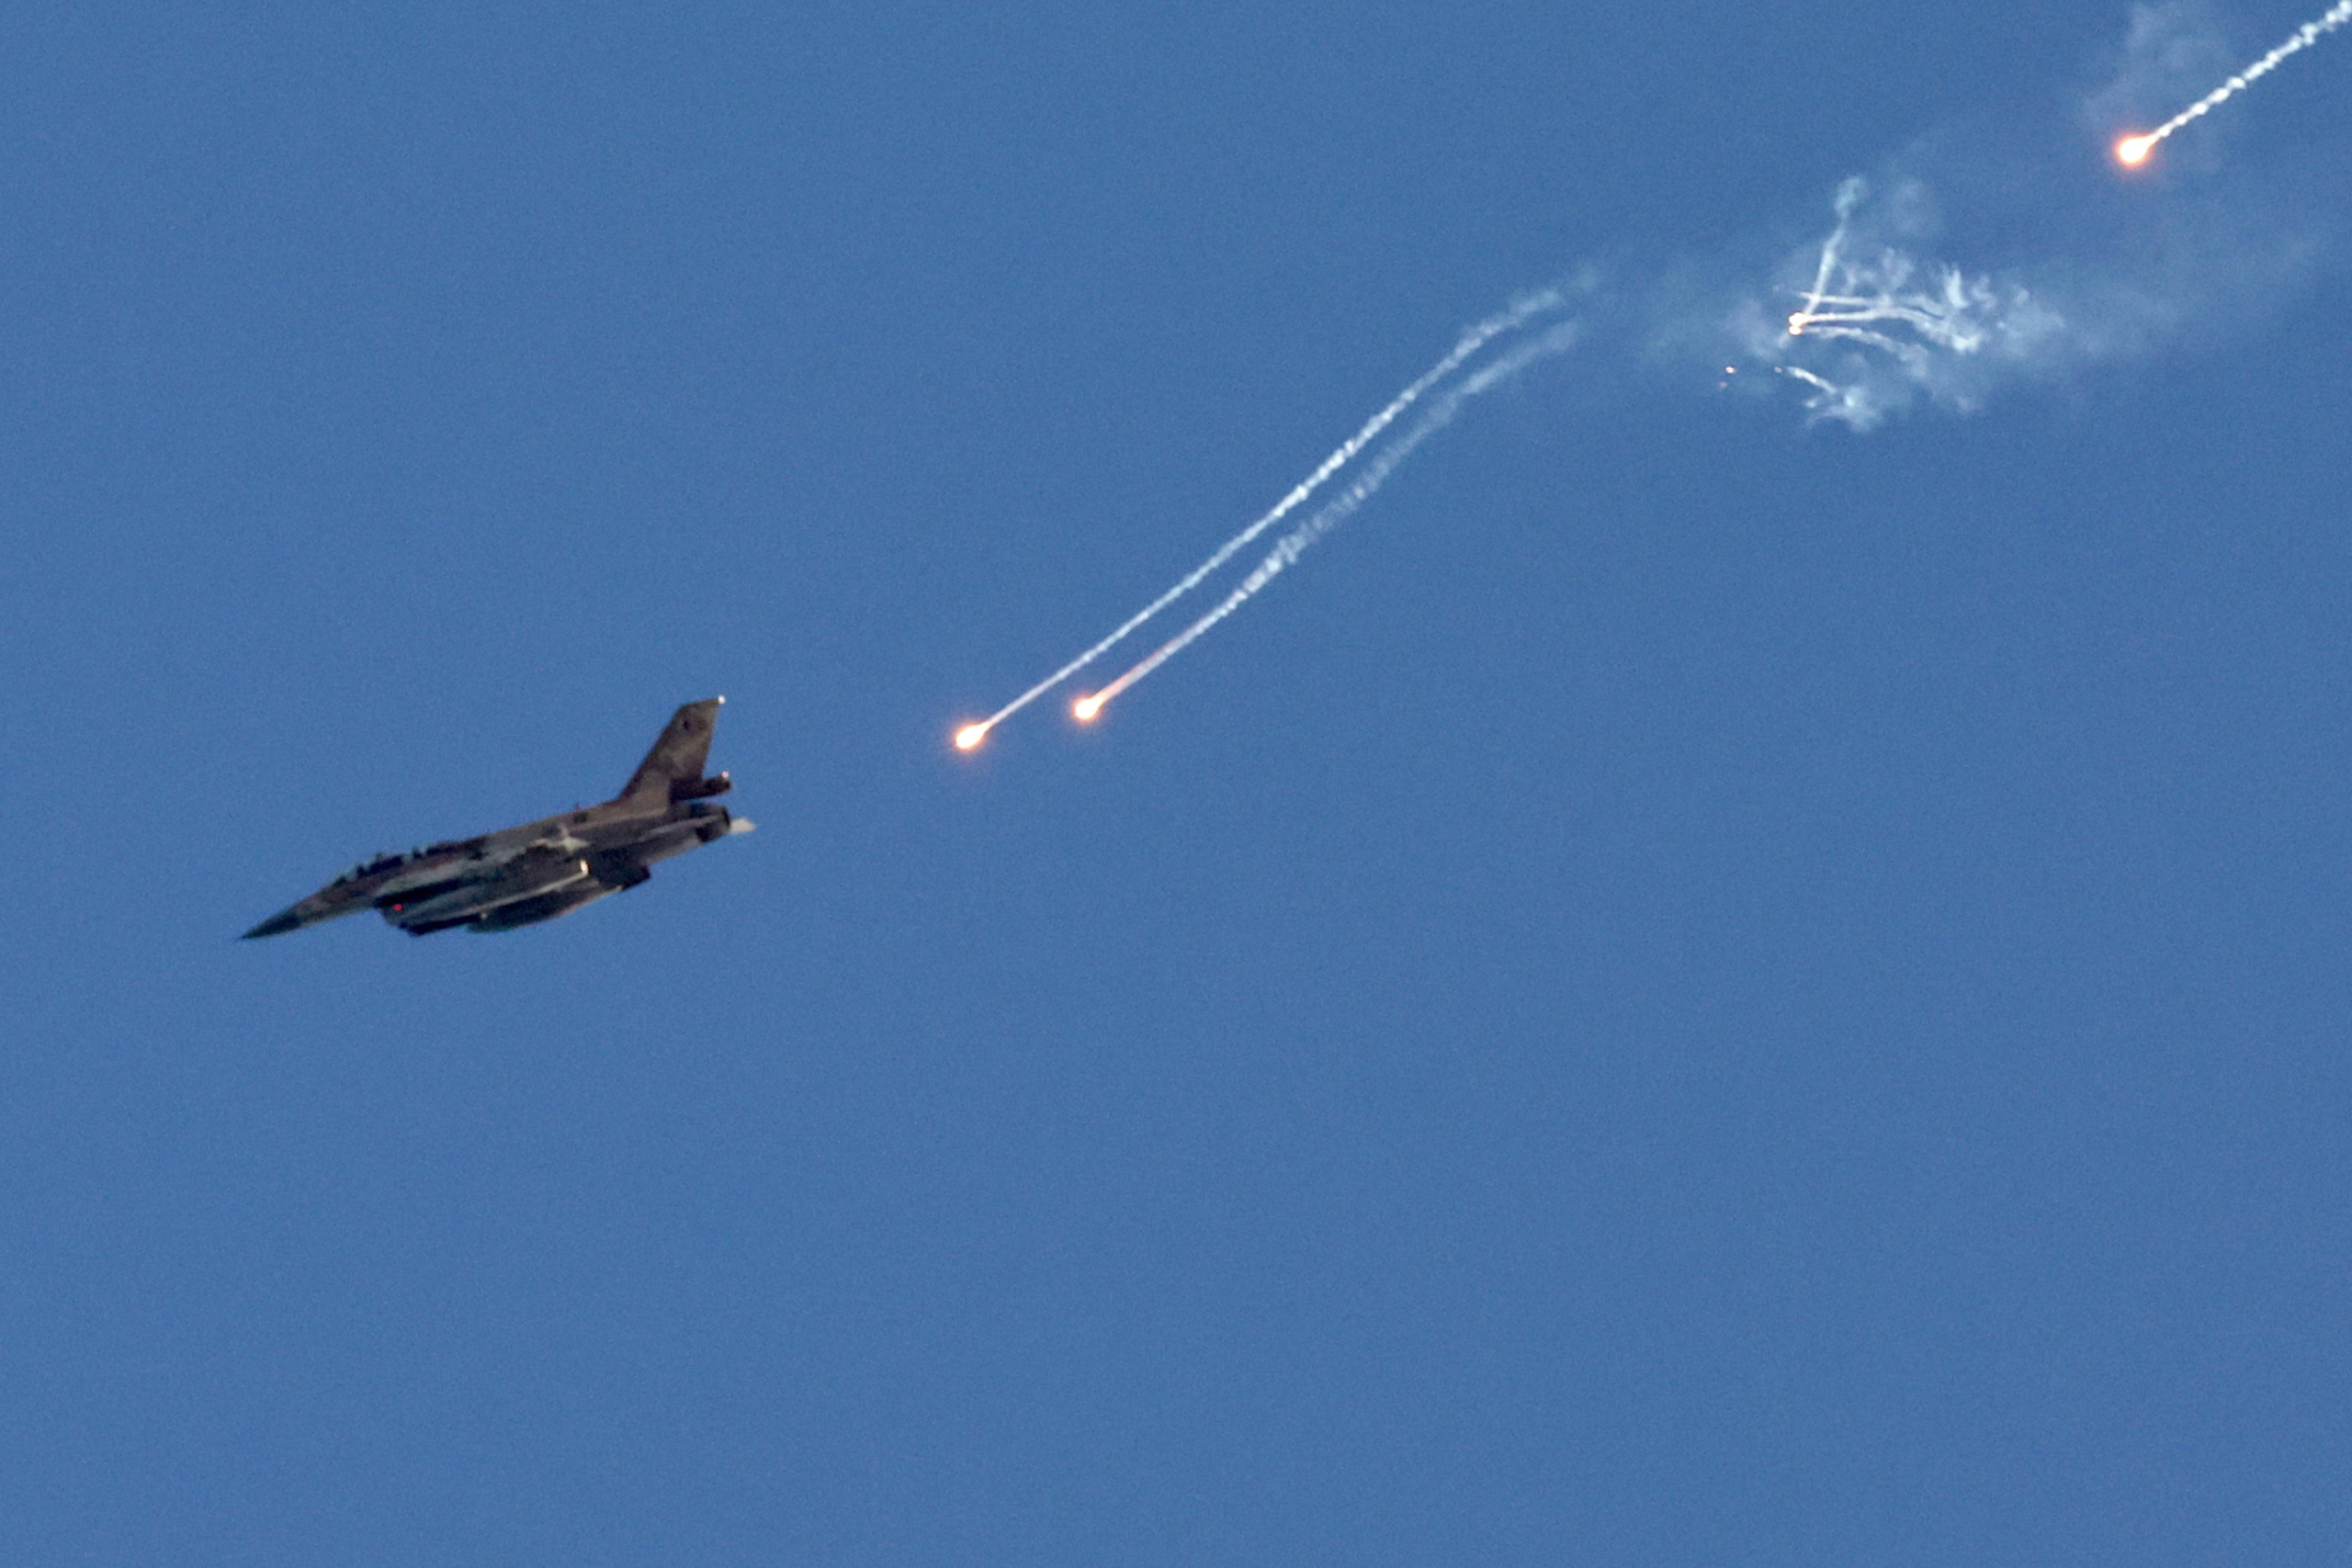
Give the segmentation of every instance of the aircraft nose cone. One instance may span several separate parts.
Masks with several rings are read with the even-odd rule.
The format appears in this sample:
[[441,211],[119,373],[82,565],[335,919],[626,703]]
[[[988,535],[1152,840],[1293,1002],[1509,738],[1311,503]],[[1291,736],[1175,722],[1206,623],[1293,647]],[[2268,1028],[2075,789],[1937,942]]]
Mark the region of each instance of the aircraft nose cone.
[[251,940],[286,933],[300,929],[302,922],[293,910],[289,909],[267,919],[243,934],[243,940]]

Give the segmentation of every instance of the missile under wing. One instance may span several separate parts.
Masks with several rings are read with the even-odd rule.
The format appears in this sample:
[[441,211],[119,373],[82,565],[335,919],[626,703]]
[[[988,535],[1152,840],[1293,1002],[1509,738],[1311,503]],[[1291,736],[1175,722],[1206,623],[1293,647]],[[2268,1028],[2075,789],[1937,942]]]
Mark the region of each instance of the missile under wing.
[[506,931],[552,919],[650,879],[651,864],[754,826],[710,800],[732,787],[729,774],[704,775],[721,697],[679,707],[620,794],[608,802],[466,840],[440,841],[402,854],[385,853],[355,866],[322,889],[243,933],[247,939],[279,934],[372,908],[395,926],[417,936],[460,927],[479,932]]

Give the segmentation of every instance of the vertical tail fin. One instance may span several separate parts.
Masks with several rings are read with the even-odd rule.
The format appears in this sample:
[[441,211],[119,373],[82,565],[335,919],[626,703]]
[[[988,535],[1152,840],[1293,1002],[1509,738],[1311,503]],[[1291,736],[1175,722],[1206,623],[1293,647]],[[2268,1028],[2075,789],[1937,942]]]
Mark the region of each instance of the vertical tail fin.
[[668,804],[673,783],[700,781],[707,762],[718,713],[725,699],[718,697],[681,705],[617,797],[626,800],[650,795]]

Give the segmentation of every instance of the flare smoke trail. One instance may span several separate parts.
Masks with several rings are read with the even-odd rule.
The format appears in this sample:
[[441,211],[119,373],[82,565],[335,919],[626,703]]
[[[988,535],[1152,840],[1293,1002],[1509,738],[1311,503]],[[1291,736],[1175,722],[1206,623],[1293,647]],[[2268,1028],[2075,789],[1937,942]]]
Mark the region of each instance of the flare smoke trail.
[[1442,395],[1407,432],[1380,451],[1342,491],[1281,540],[1261,564],[1222,601],[1173,638],[1097,693],[1080,700],[1074,710],[1081,720],[1091,720],[1106,704],[1158,669],[1229,615],[1368,500],[1424,440],[1451,423],[1466,401],[1517,375],[1536,360],[1565,350],[1575,343],[1582,331],[1577,322],[1562,322],[1495,360]]
[[2320,37],[2352,21],[2352,0],[2341,0],[2321,17],[2301,26],[2288,39],[2154,131],[2125,138],[2117,143],[2116,154],[2124,164],[2136,165],[2145,161],[2154,148],[2188,123],[2211,112],[2278,67],[2282,62],[2315,42]]
[[1873,195],[1869,182],[1858,176],[1844,181],[1834,198],[1835,226],[1822,243],[1812,278],[1771,355],[1773,370],[1813,388],[1805,404],[1817,418],[1842,420],[1860,431],[1873,427],[1895,399],[1884,380],[1856,363],[1836,367],[1851,378],[1842,382],[1782,357],[1798,339],[1841,341],[1879,352],[1891,361],[1897,384],[1915,385],[1965,411],[1976,399],[1963,367],[1989,375],[2046,356],[2068,329],[2063,315],[2019,283],[1970,276],[1945,265],[1922,265],[1897,246],[1881,243],[1852,257],[1856,212]]
[[1267,513],[1218,547],[1211,556],[1110,633],[985,719],[961,728],[954,740],[962,750],[976,748],[994,728],[1089,665],[1193,588],[1301,504],[1431,389],[1450,376],[1496,337],[1522,326],[1535,316],[1561,307],[1566,301],[1556,289],[1544,289],[1515,302],[1510,308],[1469,327],[1448,354],[1389,401]]
[[[2072,148],[2051,158],[2024,146],[2003,153],[2002,179],[1990,179],[1981,137],[1928,136],[1889,159],[1871,181],[1854,177],[1838,188],[1828,233],[1785,254],[1768,278],[1717,283],[1709,265],[1659,284],[1654,297],[1621,292],[1598,319],[1635,329],[1651,361],[1722,367],[1721,392],[1779,381],[1799,387],[1811,417],[1865,432],[1916,405],[1971,413],[2011,386],[2064,384],[2095,366],[2157,354],[2278,301],[2313,268],[2344,215],[2329,200],[2282,205],[2257,181],[2182,179],[2131,193]],[[1395,397],[1274,506],[1114,631],[995,713],[956,732],[957,748],[975,749],[997,726],[1086,668],[1299,509],[1351,464],[1359,467],[1205,614],[1074,708],[1082,722],[1227,618],[1371,498],[1426,439],[1453,421],[1467,401],[1577,340],[1579,325],[1561,320],[1532,331],[1537,316],[1566,310],[1564,290],[1546,290],[1467,329],[1445,355]],[[2079,107],[2083,120],[2107,129],[2127,104],[2180,103],[2223,70],[2200,0],[2136,5],[2120,73]],[[2334,0],[2327,11],[2159,128],[2113,149],[2129,164],[2326,34],[2352,23],[2352,0]],[[1988,270],[1964,271],[1936,258],[1934,247],[1986,226],[2006,249]],[[1939,189],[1968,204],[1949,231]]]
[[[1990,180],[1973,135],[1928,135],[1885,162],[1871,180],[1849,179],[1838,188],[1829,232],[1785,258],[1766,290],[1742,286],[1718,322],[1731,339],[1717,350],[1799,387],[1811,417],[1864,432],[1919,403],[1972,413],[2009,386],[2065,384],[2098,365],[2148,355],[2211,333],[2278,300],[2328,253],[2344,214],[2324,198],[2325,182],[2286,203],[2261,178],[2202,176],[2189,169],[2162,189],[2131,190],[2066,151],[2054,164],[2021,145],[2004,154],[2005,178]],[[2136,6],[2116,75],[2080,104],[2081,123],[2108,127],[2136,105],[2187,101],[2226,69],[2201,0]],[[2335,0],[2325,14],[2164,125],[2166,135],[2238,93],[2317,38],[2352,21],[2352,0]],[[1989,229],[2009,238],[1995,266],[1963,271],[1934,254],[1951,237]],[[1707,343],[1677,305],[1658,340]],[[2130,139],[2113,150],[2129,165]],[[1949,213],[1940,191],[1964,204]]]

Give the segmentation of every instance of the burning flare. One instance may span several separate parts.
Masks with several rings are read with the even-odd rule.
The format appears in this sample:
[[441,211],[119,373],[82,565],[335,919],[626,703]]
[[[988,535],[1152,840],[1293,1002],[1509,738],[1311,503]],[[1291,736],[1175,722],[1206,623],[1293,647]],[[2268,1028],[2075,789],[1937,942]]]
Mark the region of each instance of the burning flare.
[[2219,107],[2279,66],[2285,60],[2311,46],[2321,37],[2352,22],[2352,0],[2338,0],[2324,15],[2298,28],[2284,42],[2224,82],[2222,85],[2151,132],[2122,139],[2114,148],[2118,158],[2128,166],[2139,166],[2154,148],[2186,125]]

